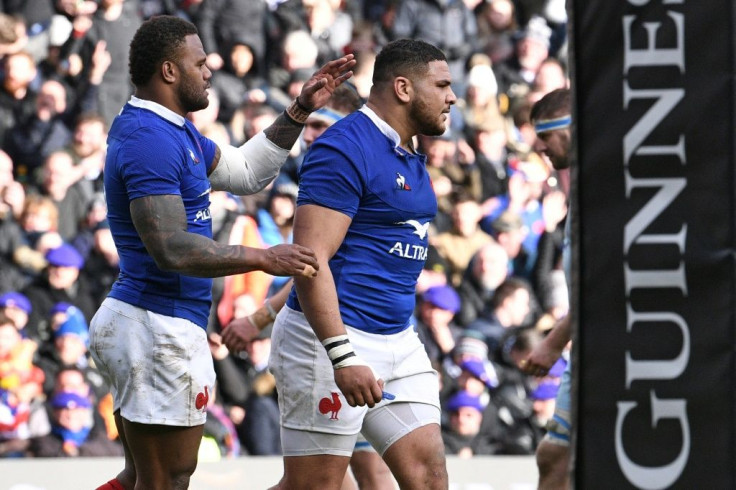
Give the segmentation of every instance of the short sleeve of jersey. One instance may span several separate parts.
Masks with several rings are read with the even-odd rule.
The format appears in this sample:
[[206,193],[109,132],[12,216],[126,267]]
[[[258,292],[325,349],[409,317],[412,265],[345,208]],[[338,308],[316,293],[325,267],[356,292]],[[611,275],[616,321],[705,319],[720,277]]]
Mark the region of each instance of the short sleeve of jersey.
[[343,213],[352,218],[357,213],[364,186],[364,161],[363,154],[353,144],[348,148],[339,148],[333,144],[334,139],[323,137],[312,145],[300,169],[299,178],[299,186],[298,205],[313,204],[332,209]]
[[163,132],[147,129],[140,129],[130,136],[129,142],[118,156],[119,171],[123,178],[128,195],[130,200],[151,195],[181,195],[182,161],[181,154],[175,141],[168,135]]

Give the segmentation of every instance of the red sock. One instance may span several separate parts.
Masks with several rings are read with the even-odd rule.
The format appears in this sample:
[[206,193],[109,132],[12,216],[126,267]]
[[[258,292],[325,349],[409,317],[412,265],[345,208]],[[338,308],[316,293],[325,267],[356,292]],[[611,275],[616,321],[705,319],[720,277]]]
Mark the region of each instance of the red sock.
[[97,488],[96,490],[125,490],[125,489],[116,478],[115,478]]

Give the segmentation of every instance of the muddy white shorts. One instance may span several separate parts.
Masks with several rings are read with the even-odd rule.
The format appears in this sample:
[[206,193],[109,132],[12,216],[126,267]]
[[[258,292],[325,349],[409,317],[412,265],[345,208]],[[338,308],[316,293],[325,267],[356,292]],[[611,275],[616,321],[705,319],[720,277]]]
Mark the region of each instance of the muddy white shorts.
[[106,298],[90,324],[90,351],[94,361],[110,386],[114,402],[114,411],[119,409],[122,417],[132,422],[190,427],[205,424],[208,399],[213,395],[215,376],[212,358],[204,329],[188,320],[161,315],[112,298]]
[[[392,402],[385,399],[374,407],[350,407],[334,381],[334,371],[326,352],[302,313],[284,307],[274,323],[269,368],[276,378],[282,429],[282,444],[285,455],[312,454],[352,454],[359,431],[381,454],[397,439],[416,428],[433,423],[439,424],[440,418],[438,377],[414,328],[392,335],[371,334],[346,326],[348,336],[357,355],[372,367],[384,381],[384,390],[396,396]],[[295,432],[305,432],[301,436]]]

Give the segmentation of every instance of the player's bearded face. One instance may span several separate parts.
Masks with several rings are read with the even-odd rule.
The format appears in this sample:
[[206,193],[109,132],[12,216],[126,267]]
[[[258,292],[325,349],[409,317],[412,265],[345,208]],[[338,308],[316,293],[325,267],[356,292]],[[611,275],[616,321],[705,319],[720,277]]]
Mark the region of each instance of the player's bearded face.
[[418,134],[430,136],[438,136],[444,134],[446,127],[446,115],[442,113],[444,105],[437,107],[438,103],[420,96],[411,101],[410,114],[411,120],[415,121],[418,126]]
[[179,88],[179,98],[184,108],[189,112],[193,112],[198,111],[207,107],[209,103],[206,88],[206,83],[200,78],[196,78],[189,76],[183,76]]

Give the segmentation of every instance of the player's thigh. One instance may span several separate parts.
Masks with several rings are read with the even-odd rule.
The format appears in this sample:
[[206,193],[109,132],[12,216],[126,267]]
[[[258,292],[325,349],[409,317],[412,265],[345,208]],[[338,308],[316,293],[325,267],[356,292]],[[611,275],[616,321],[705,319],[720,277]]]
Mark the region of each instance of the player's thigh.
[[429,424],[415,429],[397,441],[387,449],[383,456],[385,461],[391,470],[401,489],[446,489],[448,485],[445,454],[439,425]]
[[329,454],[320,454],[318,455],[296,456],[284,456],[284,475],[278,487],[284,490],[340,490],[349,464],[349,456],[340,456]]
[[133,458],[138,482],[153,485],[160,485],[164,482],[186,479],[193,473],[197,465],[197,455],[203,432],[204,425],[188,427],[140,424],[123,419],[123,428],[127,445]]
[[443,488],[447,482],[444,448],[440,432],[440,412],[438,407],[432,404],[415,402],[397,402],[369,410],[363,424],[362,433],[384,459],[399,484],[399,488]]

